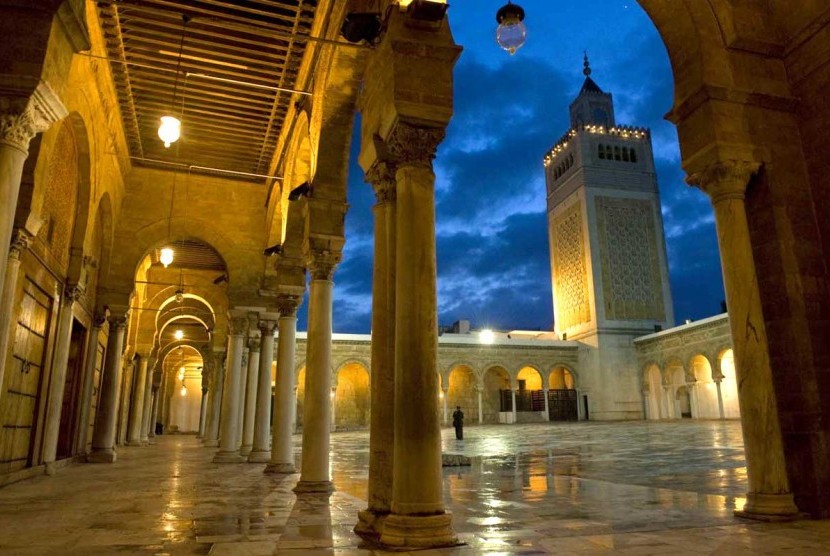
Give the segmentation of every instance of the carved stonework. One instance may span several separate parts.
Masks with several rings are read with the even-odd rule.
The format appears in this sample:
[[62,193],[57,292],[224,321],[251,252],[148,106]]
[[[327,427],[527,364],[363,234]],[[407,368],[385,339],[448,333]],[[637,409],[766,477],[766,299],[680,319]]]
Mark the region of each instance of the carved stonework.
[[558,328],[562,330],[591,321],[591,314],[588,291],[587,272],[582,226],[581,205],[577,203],[553,219],[553,270],[556,295],[556,319]]
[[[276,330],[278,325],[277,321],[269,320],[260,320],[258,324],[259,329],[262,337],[272,336]],[[299,300],[294,304],[294,308],[291,313],[293,314],[296,310],[299,304]],[[277,302],[279,308],[280,299],[278,296]],[[288,297],[292,297],[296,298],[298,296],[285,296]],[[280,314],[283,315],[283,314],[280,307]]]
[[83,297],[84,293],[84,289],[82,287],[72,284],[74,285],[68,285],[64,288],[63,297],[63,302],[68,305],[78,301]]
[[686,179],[687,184],[697,187],[709,195],[714,203],[724,199],[743,199],[749,181],[753,174],[757,173],[761,166],[759,162],[740,160],[725,160],[715,162],[706,167],[703,171],[689,175]]
[[277,310],[281,317],[296,317],[296,312],[301,302],[302,298],[297,295],[281,294],[277,297],[276,302]]
[[238,317],[234,317],[229,319],[229,335],[242,335],[246,334],[249,328],[249,321],[247,316],[242,316]]
[[9,254],[9,259],[14,259],[19,260],[22,252],[28,249],[33,238],[27,231],[20,229],[16,229],[13,233]]
[[106,314],[98,313],[97,312],[93,315],[92,322],[94,328],[101,328],[107,319]]
[[261,342],[259,338],[252,338],[248,340],[247,345],[251,353],[259,353],[261,345]]
[[655,208],[650,200],[633,199],[598,196],[595,201],[597,220],[597,228],[600,251],[605,314],[607,320],[664,320],[663,285],[660,271],[655,219]]
[[341,258],[341,253],[329,250],[313,250],[307,258],[307,263],[313,280],[324,280],[331,281],[334,271]]
[[433,127],[418,127],[399,121],[386,141],[389,153],[398,166],[410,165],[432,167],[432,162],[436,155],[437,148],[445,136],[445,129]]
[[8,74],[0,74],[0,89],[10,96],[0,96],[0,142],[16,148],[24,152],[28,152],[29,144],[36,134],[46,131],[57,121],[67,116],[67,111],[50,87],[44,81],[31,77]]
[[378,204],[382,204],[388,202],[392,202],[396,200],[396,191],[395,168],[391,163],[383,161],[377,161],[365,174],[365,181],[373,186]]
[[123,331],[127,326],[127,320],[126,315],[111,315],[107,318],[110,324],[110,333],[118,331]]

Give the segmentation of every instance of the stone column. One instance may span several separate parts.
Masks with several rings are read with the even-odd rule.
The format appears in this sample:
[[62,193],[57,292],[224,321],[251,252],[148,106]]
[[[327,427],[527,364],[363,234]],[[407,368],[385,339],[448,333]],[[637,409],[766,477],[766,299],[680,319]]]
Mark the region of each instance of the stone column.
[[396,196],[393,165],[379,160],[366,172],[365,179],[373,186],[377,202],[373,209],[374,215],[374,255],[372,301],[372,323],[370,393],[370,417],[368,501],[368,509],[358,513],[359,521],[354,530],[361,535],[379,536],[383,520],[391,512],[394,441],[395,381],[395,269],[396,261],[395,240]]
[[256,409],[260,353],[260,338],[252,338],[248,340],[249,353],[246,377],[246,385],[243,428],[242,443],[240,454],[245,457],[249,456],[253,449]]
[[128,349],[123,353],[122,362],[123,373],[122,384],[119,390],[118,407],[117,438],[118,445],[127,445],[127,440],[128,428],[134,377],[138,369],[132,357],[132,352]]
[[687,390],[689,391],[690,405],[690,411],[692,415],[692,418],[696,419],[700,418],[700,409],[698,401],[698,394],[696,386],[698,384],[695,382],[687,382]]
[[201,389],[202,395],[200,402],[200,414],[199,427],[197,437],[199,439],[203,439],[205,434],[208,402],[208,387],[204,384],[206,384],[205,378],[203,373],[203,385]]
[[248,458],[248,463],[269,463],[271,456],[270,441],[271,391],[271,374],[274,350],[274,335],[276,328],[278,315],[273,315],[273,318],[267,318],[263,313],[258,324],[260,331],[260,345],[261,345],[257,378],[253,441],[253,446]]
[[330,425],[330,432],[336,431],[336,385],[331,388],[330,395],[331,410]]
[[54,351],[53,365],[49,385],[49,389],[44,429],[43,450],[43,458],[46,474],[51,475],[55,472],[55,461],[63,402],[72,329],[74,303],[81,297],[83,291],[76,287],[67,287],[64,290],[57,321],[56,340]]
[[666,419],[672,419],[676,417],[676,410],[672,394],[672,386],[664,386],[663,389],[664,389],[663,402],[666,410],[664,414]]
[[229,320],[229,331],[227,361],[222,402],[219,435],[219,450],[213,458],[214,463],[237,463],[246,461],[239,453],[241,430],[239,403],[240,403],[244,376],[242,366],[245,339],[249,325],[247,314],[242,314],[237,311],[233,311]]
[[441,400],[442,410],[442,422],[445,427],[448,423],[448,387],[441,387],[441,395],[439,396]]
[[225,378],[225,355],[224,351],[214,351],[213,356],[214,356],[213,375],[210,381],[209,404],[210,404],[209,417],[206,427],[205,437],[203,443],[204,447],[217,447],[219,444],[219,428],[221,417],[221,411]]
[[263,472],[267,473],[286,474],[295,473],[292,443],[296,399],[294,386],[295,378],[296,314],[301,298],[295,295],[281,295],[276,299],[280,316],[278,322],[278,339],[276,381],[274,403],[271,454],[270,461]]
[[33,236],[24,230],[16,230],[10,246],[5,274],[5,286],[0,281],[0,290],[3,294],[0,298],[0,392],[2,392],[5,370],[6,356],[9,352],[9,341],[12,328],[12,321],[15,314],[14,304],[20,270],[20,258],[23,252],[28,248]]
[[[76,449],[77,453],[86,454],[89,440],[89,429],[91,406],[97,360],[101,329],[106,319],[105,315],[95,314],[92,320],[92,327],[89,331],[81,390],[79,431]],[[99,404],[100,402],[100,382],[99,384]]]
[[150,421],[147,428],[147,438],[156,438],[156,423],[158,422],[159,404],[159,396],[160,392],[158,388],[153,388],[153,405],[150,411]]
[[764,519],[796,516],[797,511],[788,482],[768,345],[744,201],[745,191],[751,177],[760,167],[760,163],[738,160],[717,161],[698,173],[689,177],[688,182],[697,186],[710,196],[714,209],[732,337],[747,468],[748,490],[746,506],[735,514],[745,517]]
[[545,414],[544,417],[544,421],[550,421],[549,400],[549,391],[547,388],[543,388],[544,400],[544,410]]
[[517,423],[517,412],[516,393],[516,389],[511,388],[511,395],[512,421],[513,425]]
[[121,379],[123,343],[126,325],[126,319],[124,315],[110,315],[108,318],[110,325],[103,372],[100,390],[99,404],[94,427],[92,450],[86,461],[93,463],[112,463],[116,461],[115,443],[119,390]]
[[329,456],[331,409],[331,347],[333,274],[341,254],[330,251],[312,251],[309,255],[308,264],[311,276],[308,317],[307,356],[305,379],[301,477],[294,490],[295,493],[330,492],[334,489],[329,474]]
[[[54,123],[67,116],[68,112],[48,84],[36,78],[23,75],[0,74],[0,246],[6,247],[11,243],[14,219],[18,198],[24,164],[27,157],[30,141],[39,133],[46,131]],[[4,290],[8,258],[0,255],[0,293]]]
[[238,399],[234,404],[238,412],[238,424],[237,445],[236,447],[237,451],[241,451],[245,414],[245,400],[248,372],[249,351],[247,345],[247,340],[243,340],[243,353],[240,365],[240,374],[239,379],[240,383],[238,393]]
[[129,405],[129,421],[126,445],[131,446],[140,446],[143,421],[145,391],[148,372],[149,354],[145,353],[141,353],[136,367],[136,374],[133,383],[132,399]]
[[484,424],[483,415],[483,388],[479,386],[476,389],[477,394],[478,410],[478,420],[479,424]]
[[725,417],[725,413],[721,387],[722,377],[718,376],[714,380],[716,386],[718,405],[719,413],[719,417],[722,421]]
[[150,423],[152,414],[153,400],[153,383],[154,365],[148,361],[148,367],[145,379],[144,398],[142,412],[142,425],[140,439],[141,444],[145,445],[149,444],[149,439]]
[[395,421],[393,495],[390,515],[384,520],[381,543],[394,546],[447,546],[457,542],[451,523],[451,515],[445,511],[443,499],[441,435],[436,394],[438,387],[437,358],[437,305],[434,176],[432,162],[438,145],[444,136],[444,128],[421,128],[399,121],[388,139],[388,146],[397,163],[396,252],[402,255],[396,259]]

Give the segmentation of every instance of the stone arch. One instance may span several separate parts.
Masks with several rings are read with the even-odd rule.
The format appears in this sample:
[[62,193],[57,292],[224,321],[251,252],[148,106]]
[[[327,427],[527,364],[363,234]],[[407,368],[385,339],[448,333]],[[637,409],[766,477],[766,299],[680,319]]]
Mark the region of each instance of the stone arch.
[[450,374],[456,367],[463,366],[470,369],[479,381],[481,377],[476,371],[476,367],[468,360],[454,360],[453,362],[445,366],[439,370],[439,377],[440,385],[449,387],[448,381]]
[[450,412],[454,411],[456,406],[460,406],[468,422],[478,422],[478,396],[477,391],[478,383],[478,379],[473,366],[464,363],[454,365],[449,371],[447,375],[447,383],[446,404]]
[[546,387],[550,389],[576,389],[578,383],[576,374],[572,368],[569,365],[558,363],[551,366],[546,383]]
[[644,372],[644,383],[646,395],[646,415],[648,420],[656,420],[667,417],[666,412],[662,403],[664,398],[663,377],[660,368],[657,364],[652,362],[645,367]]
[[94,278],[94,283],[89,285],[88,291],[96,291],[98,287],[106,287],[113,247],[114,237],[114,219],[111,195],[105,191],[98,200],[93,233],[93,239],[90,243],[91,256],[95,259],[96,271],[90,275]]
[[735,366],[734,354],[732,348],[727,348],[718,353],[717,367],[720,373],[721,381],[720,386],[724,409],[724,418],[741,418],[741,413],[738,398],[738,389],[737,374]]
[[716,419],[720,417],[717,388],[713,376],[713,368],[708,357],[702,353],[698,353],[691,357],[689,361],[689,365],[690,373],[694,375],[695,381],[693,389],[693,395],[694,417],[705,419]]
[[356,360],[350,360],[340,365],[336,372],[337,377],[334,404],[335,425],[338,430],[360,429],[368,427],[370,414],[370,380],[369,367],[363,363]]
[[515,379],[517,388],[522,389],[519,383],[520,379],[525,381],[525,388],[528,390],[542,390],[545,382],[543,374],[538,367],[532,364],[522,364],[515,373]]
[[[179,346],[172,346],[158,353],[158,365],[163,382],[166,380],[169,390],[166,394],[168,411],[167,420],[169,430],[185,433],[198,431],[202,396],[201,388],[202,380],[202,372],[208,360],[208,355],[202,347],[187,343],[182,345],[182,355],[177,354]],[[181,368],[185,369],[182,377]]]
[[500,422],[500,413],[511,411],[505,407],[503,411],[502,397],[511,390],[512,381],[509,373],[503,365],[491,364],[485,368],[482,374],[482,411],[484,423],[496,423]]

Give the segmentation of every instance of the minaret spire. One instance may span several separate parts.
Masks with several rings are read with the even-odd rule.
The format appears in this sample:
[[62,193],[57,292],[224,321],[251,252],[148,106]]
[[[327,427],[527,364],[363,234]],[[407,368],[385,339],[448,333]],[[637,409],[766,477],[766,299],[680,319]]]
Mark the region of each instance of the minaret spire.
[[583,74],[587,77],[591,75],[591,70],[589,61],[587,53],[587,51],[584,51],[584,60],[583,64],[584,68],[583,70]]

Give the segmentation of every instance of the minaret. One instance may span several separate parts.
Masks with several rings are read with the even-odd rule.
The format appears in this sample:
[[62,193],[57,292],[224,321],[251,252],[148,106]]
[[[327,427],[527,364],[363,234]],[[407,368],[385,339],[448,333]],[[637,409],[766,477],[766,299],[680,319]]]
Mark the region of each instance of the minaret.
[[547,205],[553,291],[555,330],[561,337],[582,342],[592,350],[581,380],[594,383],[591,418],[635,418],[642,415],[636,364],[631,339],[673,325],[674,321],[660,203],[649,131],[644,128],[616,125],[612,95],[603,91],[591,77],[587,53],[584,60],[585,80],[579,93],[570,106],[571,128],[544,157],[547,191]]

